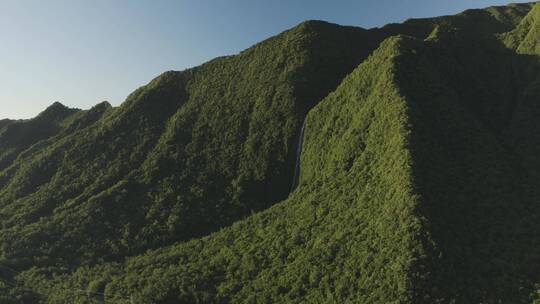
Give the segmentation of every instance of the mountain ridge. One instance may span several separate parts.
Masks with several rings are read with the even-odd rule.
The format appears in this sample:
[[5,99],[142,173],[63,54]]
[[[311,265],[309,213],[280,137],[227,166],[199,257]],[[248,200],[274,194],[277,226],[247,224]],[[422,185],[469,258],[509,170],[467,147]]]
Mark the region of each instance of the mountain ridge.
[[[15,273],[0,271],[4,303],[90,303],[104,299],[118,303],[140,302],[173,303],[345,302],[374,303],[535,302],[539,282],[536,238],[540,233],[536,206],[539,145],[536,101],[539,65],[535,26],[539,3],[467,11],[459,15],[414,20],[369,30],[311,21],[262,42],[235,56],[222,57],[183,72],[166,72],[133,93],[116,109],[105,103],[69,116],[57,133],[24,148],[0,170],[0,214],[2,218],[0,268],[16,269]],[[298,187],[289,194],[300,130],[305,122]],[[4,129],[15,122],[0,123],[0,149]]]

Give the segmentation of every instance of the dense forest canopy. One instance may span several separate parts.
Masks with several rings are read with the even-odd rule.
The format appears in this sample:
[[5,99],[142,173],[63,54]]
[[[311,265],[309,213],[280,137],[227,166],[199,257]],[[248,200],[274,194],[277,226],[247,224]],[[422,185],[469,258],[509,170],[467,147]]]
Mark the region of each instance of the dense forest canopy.
[[[341,26],[320,21],[307,21],[233,56],[217,58],[193,69],[166,72],[131,94],[119,108],[103,102],[88,110],[70,109],[56,102],[32,120],[0,120],[0,303],[531,303],[540,302],[540,71],[540,4],[530,3],[466,11],[458,15],[411,20],[374,29]],[[299,164],[297,186],[290,190]]]

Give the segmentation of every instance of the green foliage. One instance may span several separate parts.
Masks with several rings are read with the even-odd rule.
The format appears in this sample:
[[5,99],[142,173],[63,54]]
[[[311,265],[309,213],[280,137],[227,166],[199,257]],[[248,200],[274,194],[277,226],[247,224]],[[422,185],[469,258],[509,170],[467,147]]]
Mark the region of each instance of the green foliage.
[[19,267],[60,263],[73,266],[110,260],[143,252],[148,249],[207,234],[281,200],[287,196],[292,178],[298,130],[308,110],[338,85],[339,81],[377,46],[376,40],[365,46],[363,38],[370,35],[364,30],[311,20],[255,46],[238,55],[216,59],[200,67],[181,72],[167,72],[131,94],[122,106],[113,110],[107,105],[100,105],[77,118],[58,136],[22,153],[19,161],[0,173],[0,180],[5,228],[0,234],[6,258],[18,260]]
[[53,136],[62,131],[65,126],[76,114],[79,111],[75,109],[70,109],[57,102],[39,114],[35,119],[18,121],[4,120],[0,121],[0,170],[4,169],[12,163],[16,159],[19,154],[33,145],[41,141]]
[[505,41],[506,45],[517,50],[517,53],[538,55],[540,52],[540,6],[536,4],[532,9],[529,14],[525,17],[515,29],[503,36]]
[[[529,303],[534,301],[540,273],[539,175],[540,127],[537,100],[540,95],[540,55],[537,31],[540,4],[518,4],[436,18],[412,20],[369,30],[310,21],[260,43],[234,56],[217,58],[201,66],[181,72],[166,72],[135,92],[117,109],[103,103],[87,111],[73,111],[56,104],[30,121],[0,121],[0,159],[7,159],[0,169],[0,265],[12,270],[0,273],[0,301],[8,303],[131,303],[222,303]],[[299,186],[289,194],[296,157],[298,133],[305,119]],[[19,128],[29,133],[24,142],[16,141]]]

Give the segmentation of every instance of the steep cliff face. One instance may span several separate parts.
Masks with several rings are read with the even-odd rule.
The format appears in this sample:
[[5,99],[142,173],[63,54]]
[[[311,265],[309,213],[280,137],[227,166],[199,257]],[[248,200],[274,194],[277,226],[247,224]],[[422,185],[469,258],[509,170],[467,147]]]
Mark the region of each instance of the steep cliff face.
[[[369,30],[310,21],[258,44],[235,56],[220,58],[183,72],[166,72],[130,95],[123,105],[113,109],[105,102],[88,111],[72,111],[57,104],[31,121],[0,121],[0,150],[8,161],[0,169],[1,246],[0,272],[2,301],[35,303],[88,302],[106,299],[118,304],[135,300],[144,303],[298,303],[302,302],[407,303],[527,303],[534,302],[540,264],[539,178],[540,124],[537,119],[540,76],[538,29],[540,4],[519,4],[464,12],[459,15],[409,21]],[[8,140],[15,124],[28,124],[41,119],[56,128],[45,134],[29,131],[33,139],[23,143]],[[300,141],[302,145],[298,186],[289,194]]]
[[527,54],[538,55],[540,52],[540,6],[536,5],[531,10],[526,17],[522,19],[517,27],[512,31],[505,35],[505,41],[508,46],[515,49],[518,53]]

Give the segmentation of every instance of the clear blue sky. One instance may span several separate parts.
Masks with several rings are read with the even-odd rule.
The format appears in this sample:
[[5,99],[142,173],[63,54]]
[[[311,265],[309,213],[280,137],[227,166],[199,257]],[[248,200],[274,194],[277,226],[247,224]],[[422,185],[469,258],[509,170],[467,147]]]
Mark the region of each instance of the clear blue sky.
[[334,1],[314,0],[154,0],[46,0],[0,0],[0,118],[28,118],[34,116],[56,100],[72,107],[88,108],[104,99],[118,106],[130,92],[166,70],[179,70],[198,65],[214,57],[236,53],[263,39],[282,31],[308,19],[319,19],[341,24],[375,27],[391,22],[400,22],[410,17],[425,17],[457,13],[467,8],[506,4],[510,1],[490,0],[338,0]]

